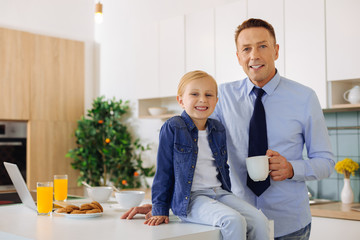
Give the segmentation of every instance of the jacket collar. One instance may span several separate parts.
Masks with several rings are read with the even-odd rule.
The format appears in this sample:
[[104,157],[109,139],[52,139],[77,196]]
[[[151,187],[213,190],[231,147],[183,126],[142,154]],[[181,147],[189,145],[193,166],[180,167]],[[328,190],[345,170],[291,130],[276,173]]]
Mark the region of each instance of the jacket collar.
[[[194,130],[195,128],[198,132],[198,130],[196,126],[191,118],[186,112],[185,110],[184,110],[181,115],[181,117],[184,121],[186,125],[186,126],[190,132]],[[209,133],[214,129],[216,129],[216,127],[214,123],[214,120],[210,118],[209,117],[206,123],[206,127],[209,132]]]

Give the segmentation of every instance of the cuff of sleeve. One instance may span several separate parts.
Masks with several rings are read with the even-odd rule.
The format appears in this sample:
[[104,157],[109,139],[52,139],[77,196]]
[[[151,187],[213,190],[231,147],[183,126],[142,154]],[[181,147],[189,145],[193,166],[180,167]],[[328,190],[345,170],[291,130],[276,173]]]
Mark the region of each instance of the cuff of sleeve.
[[152,209],[152,215],[155,216],[169,216],[169,209],[167,208],[165,208],[157,206],[153,206]]
[[294,175],[293,176],[291,179],[292,180],[298,181],[302,181],[304,180],[305,172],[305,167],[303,163],[300,162],[302,161],[289,161],[293,168]]

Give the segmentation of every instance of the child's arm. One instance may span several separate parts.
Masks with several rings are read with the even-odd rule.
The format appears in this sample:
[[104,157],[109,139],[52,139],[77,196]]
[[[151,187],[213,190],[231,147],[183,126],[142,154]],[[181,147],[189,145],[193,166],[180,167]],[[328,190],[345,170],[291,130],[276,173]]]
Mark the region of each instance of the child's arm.
[[169,211],[171,204],[175,183],[175,175],[173,161],[174,135],[174,130],[169,121],[166,121],[161,128],[159,136],[159,142],[157,158],[157,168],[152,187],[152,215],[155,216],[169,216]]
[[145,221],[144,224],[146,224],[150,226],[154,226],[158,225],[162,223],[168,224],[169,222],[169,217],[167,216],[152,216],[152,217]]

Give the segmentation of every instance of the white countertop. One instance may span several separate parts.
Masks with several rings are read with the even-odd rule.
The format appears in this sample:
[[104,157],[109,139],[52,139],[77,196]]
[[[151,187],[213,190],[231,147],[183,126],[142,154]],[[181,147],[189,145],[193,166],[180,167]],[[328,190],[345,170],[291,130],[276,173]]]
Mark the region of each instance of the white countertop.
[[152,239],[203,239],[216,240],[220,239],[220,233],[219,228],[197,224],[183,223],[175,216],[170,216],[170,223],[157,226],[150,226],[143,224],[144,220],[144,216],[138,216],[132,220],[123,220],[119,217],[126,211],[116,208],[116,204],[103,204],[104,211],[102,216],[94,218],[75,219],[55,214],[51,216],[38,216],[36,212],[21,204],[8,205],[0,207],[0,239],[12,239],[21,240],[30,239],[45,240],[84,239],[88,240],[95,239],[107,240],[116,239],[139,239],[143,240]]

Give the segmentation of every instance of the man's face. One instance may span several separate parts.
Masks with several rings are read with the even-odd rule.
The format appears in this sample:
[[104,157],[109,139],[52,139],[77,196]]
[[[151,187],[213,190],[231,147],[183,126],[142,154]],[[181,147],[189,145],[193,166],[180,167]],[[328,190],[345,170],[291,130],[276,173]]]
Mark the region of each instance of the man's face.
[[257,86],[262,87],[268,82],[272,79],[276,72],[275,67],[275,61],[278,57],[279,45],[275,44],[275,40],[270,34],[268,30],[262,27],[253,27],[241,31],[237,39],[237,57],[240,64],[247,75],[252,82]]

